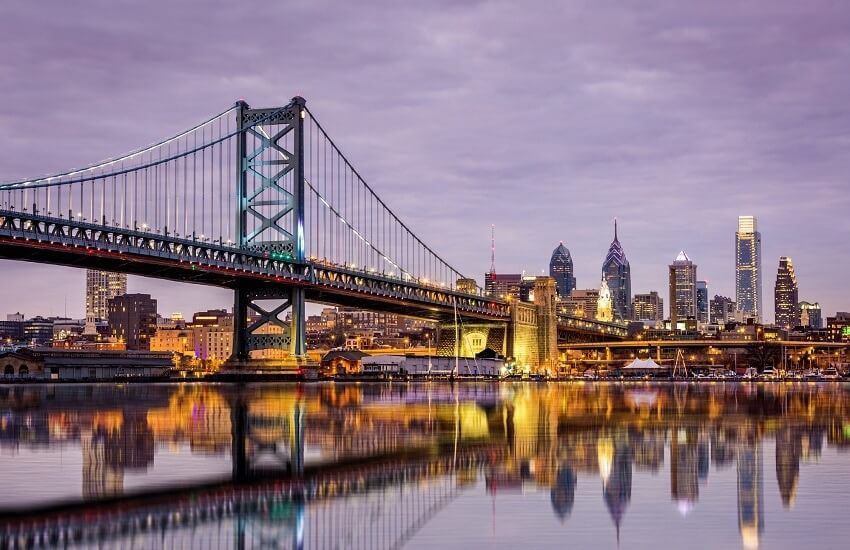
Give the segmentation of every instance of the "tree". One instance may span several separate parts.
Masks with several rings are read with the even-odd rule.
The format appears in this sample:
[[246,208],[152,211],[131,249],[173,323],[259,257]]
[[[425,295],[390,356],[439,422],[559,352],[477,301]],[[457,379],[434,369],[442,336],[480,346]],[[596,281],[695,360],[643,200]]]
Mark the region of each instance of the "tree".
[[778,345],[767,343],[762,343],[755,344],[748,348],[746,358],[749,366],[755,368],[761,373],[768,366],[774,366],[778,363],[781,353]]

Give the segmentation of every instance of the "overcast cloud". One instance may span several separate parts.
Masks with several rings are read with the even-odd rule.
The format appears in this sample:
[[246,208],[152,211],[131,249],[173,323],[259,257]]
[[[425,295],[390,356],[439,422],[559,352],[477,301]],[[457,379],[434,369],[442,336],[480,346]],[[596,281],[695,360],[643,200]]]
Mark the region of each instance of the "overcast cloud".
[[[541,273],[559,240],[571,250],[580,288],[596,286],[617,216],[622,242],[632,266],[632,292],[657,290],[666,296],[666,267],[683,248],[699,267],[697,275],[708,280],[710,293],[734,296],[734,231],[738,214],[756,214],[763,235],[764,295],[769,320],[773,309],[773,284],[779,255],[791,255],[797,268],[801,299],[821,302],[828,314],[850,308],[846,282],[850,267],[850,184],[850,3],[786,0],[720,1],[383,2],[33,1],[4,0],[0,12],[0,181],[50,173],[110,157],[184,129],[242,98],[254,106],[281,105],[300,94],[362,174],[414,230],[459,269],[480,279],[489,267],[490,223],[497,225],[497,270]],[[0,261],[0,313],[57,314],[83,315],[84,275],[80,270]],[[221,290],[132,277],[130,291],[149,292],[160,300],[160,313],[231,306],[230,294]]]

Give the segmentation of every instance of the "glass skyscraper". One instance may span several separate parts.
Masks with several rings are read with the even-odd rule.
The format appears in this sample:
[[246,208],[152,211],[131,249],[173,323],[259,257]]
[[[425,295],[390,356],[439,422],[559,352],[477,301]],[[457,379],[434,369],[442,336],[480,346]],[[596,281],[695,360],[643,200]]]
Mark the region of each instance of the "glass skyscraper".
[[552,253],[549,266],[549,275],[556,280],[558,295],[563,299],[567,298],[576,286],[576,281],[574,274],[573,262],[569,250],[561,242]]
[[630,266],[622,246],[618,240],[616,219],[614,225],[614,237],[605,260],[602,266],[602,275],[606,280],[611,293],[614,318],[616,320],[631,320],[631,289]]
[[696,281],[696,316],[699,323],[709,323],[709,302],[707,282],[705,281]]
[[757,219],[753,216],[739,216],[735,241],[736,251],[736,302],[739,312],[743,313],[745,318],[752,317],[758,322],[762,322],[762,284],[761,261],[761,236],[757,229]]

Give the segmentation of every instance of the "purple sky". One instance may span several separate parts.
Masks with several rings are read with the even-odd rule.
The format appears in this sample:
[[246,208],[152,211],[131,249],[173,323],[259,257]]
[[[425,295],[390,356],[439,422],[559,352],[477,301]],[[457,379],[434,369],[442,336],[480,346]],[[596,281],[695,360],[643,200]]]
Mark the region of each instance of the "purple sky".
[[[703,2],[666,1],[436,2],[303,2],[116,1],[40,2],[5,0],[0,17],[0,181],[46,174],[113,156],[170,135],[226,108],[241,97],[256,107],[281,105],[300,94],[365,178],[417,233],[457,268],[480,279],[489,266],[490,223],[497,223],[497,270],[540,273],[560,239],[572,252],[580,288],[595,286],[617,216],[621,240],[632,265],[632,292],[657,290],[666,296],[666,267],[683,247],[699,267],[698,276],[709,281],[709,292],[734,296],[734,233],[737,214],[756,214],[763,235],[764,293],[768,320],[773,318],[773,284],[780,254],[793,257],[802,299],[821,302],[827,314],[850,309],[846,283],[850,267],[850,3],[786,0]],[[57,314],[83,315],[84,272],[73,269],[0,261],[0,313]],[[155,294],[163,313],[232,305],[228,291],[132,277],[129,290]]]

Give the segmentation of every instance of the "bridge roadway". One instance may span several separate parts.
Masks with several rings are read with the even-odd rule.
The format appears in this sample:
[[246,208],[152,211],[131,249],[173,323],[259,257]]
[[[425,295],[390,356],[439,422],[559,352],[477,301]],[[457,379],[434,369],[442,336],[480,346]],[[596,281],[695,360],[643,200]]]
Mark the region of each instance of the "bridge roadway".
[[[175,281],[209,285],[233,289],[245,284],[261,294],[265,288],[271,296],[282,288],[303,287],[308,301],[377,310],[447,322],[453,321],[456,306],[458,314],[466,318],[497,322],[509,322],[511,316],[509,303],[493,298],[468,294],[442,286],[392,276],[382,273],[357,270],[316,259],[300,264],[231,246],[152,233],[137,228],[121,230],[114,227],[16,212],[0,210],[0,258],[123,272]],[[558,314],[559,341],[564,342],[575,339],[616,340],[625,338],[627,331],[622,325],[587,320]]]
[[0,516],[0,548],[44,548],[83,544],[129,547],[282,548],[335,548],[340,547],[399,548],[460,494],[464,485],[456,482],[455,473],[472,470],[503,455],[503,449],[493,446],[478,446],[427,458],[400,457],[366,463],[320,469],[297,478],[275,479],[249,484],[217,484],[138,496],[33,510],[23,510]]
[[176,281],[203,284],[234,289],[250,284],[252,291],[260,293],[266,288],[272,296],[282,288],[302,287],[308,301],[377,310],[436,320],[452,320],[456,312],[465,317],[505,323],[511,318],[507,302],[491,298],[463,293],[453,289],[418,280],[353,269],[316,259],[300,264],[284,259],[271,259],[264,253],[210,242],[153,233],[136,228],[120,229],[116,227],[5,210],[0,210],[0,258],[122,272]]

